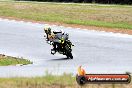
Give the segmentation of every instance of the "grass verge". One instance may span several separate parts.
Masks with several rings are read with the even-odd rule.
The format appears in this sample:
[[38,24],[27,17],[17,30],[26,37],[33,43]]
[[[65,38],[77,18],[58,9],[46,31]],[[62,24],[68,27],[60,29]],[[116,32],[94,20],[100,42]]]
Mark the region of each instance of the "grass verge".
[[28,60],[21,58],[19,58],[8,56],[1,54],[0,55],[0,66],[4,66],[13,65],[21,64],[22,65],[32,64],[32,62]]
[[88,26],[106,27],[111,28],[131,29],[132,29],[132,15],[131,17],[132,11],[132,7],[128,5],[108,5],[90,4],[70,4],[52,3],[48,3],[30,2],[0,2],[0,16],[9,17],[16,17],[16,18],[32,20],[36,21],[40,21],[45,22],[43,21],[52,22],[57,22],[69,24],[76,24]]
[[64,74],[61,76],[57,76],[49,75],[49,74],[47,75],[42,77],[26,78],[0,78],[0,88],[132,88],[132,83],[128,84],[88,84],[83,86],[79,86],[76,82],[75,77],[71,76],[73,75],[68,74]]

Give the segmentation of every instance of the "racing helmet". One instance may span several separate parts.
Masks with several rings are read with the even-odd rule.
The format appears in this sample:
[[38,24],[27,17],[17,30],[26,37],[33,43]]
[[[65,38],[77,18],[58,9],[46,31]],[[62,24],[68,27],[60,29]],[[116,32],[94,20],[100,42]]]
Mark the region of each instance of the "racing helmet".
[[45,25],[44,30],[46,33],[51,32],[51,28],[48,26],[46,26]]
[[46,26],[45,25],[44,30],[50,30],[52,29],[48,26]]

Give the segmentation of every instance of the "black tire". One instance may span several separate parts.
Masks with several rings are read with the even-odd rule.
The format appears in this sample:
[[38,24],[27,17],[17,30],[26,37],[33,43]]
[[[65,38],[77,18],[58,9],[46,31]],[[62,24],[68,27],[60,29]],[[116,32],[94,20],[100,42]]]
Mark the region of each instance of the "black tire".
[[71,52],[70,57],[70,59],[73,59],[73,56]]
[[73,59],[73,56],[71,52],[72,52],[71,46],[70,48],[69,46],[71,45],[67,44],[65,46],[65,50],[67,58],[68,59]]
[[71,52],[66,55],[67,57],[67,59],[73,59],[73,56]]

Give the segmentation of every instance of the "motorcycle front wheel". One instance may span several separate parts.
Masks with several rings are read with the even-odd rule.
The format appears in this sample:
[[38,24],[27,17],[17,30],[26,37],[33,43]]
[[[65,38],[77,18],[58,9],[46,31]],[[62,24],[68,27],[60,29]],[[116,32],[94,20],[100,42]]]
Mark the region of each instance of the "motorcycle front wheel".
[[71,52],[69,53],[67,53],[66,57],[67,55],[67,59],[73,59],[73,56]]

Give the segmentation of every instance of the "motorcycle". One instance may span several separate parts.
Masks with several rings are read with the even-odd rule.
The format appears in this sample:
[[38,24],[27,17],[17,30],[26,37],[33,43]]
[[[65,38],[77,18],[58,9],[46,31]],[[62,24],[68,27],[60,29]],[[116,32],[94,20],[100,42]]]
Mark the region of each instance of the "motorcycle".
[[[51,54],[53,55],[57,52],[60,54],[66,55],[67,57],[67,59],[73,59],[72,50],[72,46],[74,46],[70,41],[70,39],[69,41],[67,36],[69,35],[67,34],[59,36],[56,37],[58,38],[55,38],[56,34],[57,33],[52,33],[50,34],[46,34],[47,36],[46,40],[48,44],[53,45],[55,48],[56,46],[56,49],[52,48],[54,49],[51,49]],[[44,37],[46,37],[45,35]]]
[[[53,42],[53,46],[56,47],[56,52],[58,52],[59,53],[67,56],[67,59],[73,59],[72,50],[71,48],[73,48],[71,47],[75,45],[71,45],[73,44],[69,41],[71,40],[66,39],[66,38],[62,36],[58,38],[58,42]],[[53,49],[51,49],[51,54],[55,55],[53,54],[55,54],[55,50]]]

